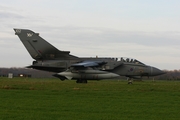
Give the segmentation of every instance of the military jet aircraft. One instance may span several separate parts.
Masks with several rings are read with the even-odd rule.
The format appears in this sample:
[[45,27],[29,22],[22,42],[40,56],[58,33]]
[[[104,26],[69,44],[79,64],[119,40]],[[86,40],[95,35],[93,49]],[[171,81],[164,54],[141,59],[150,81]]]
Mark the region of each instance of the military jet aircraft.
[[135,59],[129,58],[113,58],[105,57],[101,58],[95,57],[85,58],[81,58],[70,54],[70,51],[63,51],[59,50],[55,47],[39,36],[39,34],[27,29],[14,29],[15,33],[20,39],[33,59],[32,65],[28,66],[28,68],[30,68],[47,71],[54,72],[55,72],[54,76],[59,78],[62,80],[68,79],[71,80],[78,80],[75,82],[80,83],[87,83],[87,80],[95,80],[106,79],[115,78],[121,76],[125,76],[129,78],[129,79],[134,78],[141,78],[144,76],[150,77],[151,76],[155,76],[159,75],[164,74],[164,72],[154,67],[146,65],[139,61]]

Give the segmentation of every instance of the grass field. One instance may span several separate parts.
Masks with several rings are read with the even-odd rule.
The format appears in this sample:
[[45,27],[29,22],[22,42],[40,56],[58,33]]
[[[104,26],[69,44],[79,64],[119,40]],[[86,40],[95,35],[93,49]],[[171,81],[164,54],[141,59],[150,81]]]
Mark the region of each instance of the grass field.
[[180,120],[180,82],[176,81],[151,81],[135,82],[131,85],[127,85],[127,81],[107,80],[101,81],[88,81],[88,84],[76,84],[75,81],[61,81],[57,79],[51,79],[13,78],[15,79],[0,78],[0,120],[14,119],[21,120],[50,120],[48,119],[55,120],[137,120]]

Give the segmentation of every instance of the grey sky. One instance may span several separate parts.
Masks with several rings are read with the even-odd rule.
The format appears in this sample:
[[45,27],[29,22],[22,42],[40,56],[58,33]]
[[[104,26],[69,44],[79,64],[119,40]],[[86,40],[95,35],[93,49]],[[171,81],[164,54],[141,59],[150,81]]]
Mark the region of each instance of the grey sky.
[[92,57],[97,55],[100,57],[130,57],[138,59],[146,64],[158,67],[161,69],[179,69],[180,67],[180,17],[179,13],[180,9],[180,1],[176,0],[152,0],[150,1],[144,0],[72,0],[7,0],[0,0],[0,44],[1,58],[0,67],[23,67],[31,64],[33,60],[28,53],[20,41],[18,37],[14,35],[13,28],[17,28],[30,29],[41,34],[39,35],[61,50],[67,50],[71,51],[71,54],[81,57]]

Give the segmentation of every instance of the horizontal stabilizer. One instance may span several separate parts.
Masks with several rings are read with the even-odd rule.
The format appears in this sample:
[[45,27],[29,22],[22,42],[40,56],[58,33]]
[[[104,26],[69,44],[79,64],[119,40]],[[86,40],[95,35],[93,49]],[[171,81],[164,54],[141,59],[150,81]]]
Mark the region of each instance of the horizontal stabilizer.
[[56,72],[63,71],[66,69],[62,67],[63,68],[51,66],[45,66],[33,65],[29,65],[31,66],[26,66],[26,68],[31,68],[39,70],[47,71],[52,72]]

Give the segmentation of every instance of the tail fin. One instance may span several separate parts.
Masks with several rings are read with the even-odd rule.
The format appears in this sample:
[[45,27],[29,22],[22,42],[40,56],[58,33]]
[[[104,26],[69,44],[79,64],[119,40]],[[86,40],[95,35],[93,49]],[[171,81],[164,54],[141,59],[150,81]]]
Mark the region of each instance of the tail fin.
[[16,35],[18,35],[18,36],[22,42],[33,59],[38,60],[56,59],[69,59],[78,58],[76,57],[68,54],[71,52],[67,51],[61,51],[59,50],[55,47],[49,43],[39,36],[39,34],[27,29],[14,29]]

